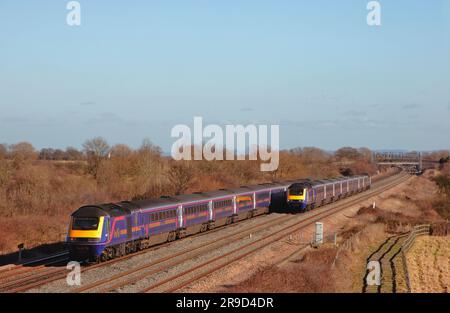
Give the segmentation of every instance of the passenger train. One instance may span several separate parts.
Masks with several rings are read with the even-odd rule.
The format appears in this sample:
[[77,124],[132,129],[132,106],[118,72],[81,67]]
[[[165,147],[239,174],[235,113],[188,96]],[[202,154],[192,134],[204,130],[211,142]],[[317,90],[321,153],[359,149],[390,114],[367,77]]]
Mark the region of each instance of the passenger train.
[[306,211],[325,204],[333,202],[350,195],[370,188],[371,180],[367,174],[363,176],[346,177],[322,181],[299,180],[276,183],[269,183],[252,186],[245,186],[235,189],[228,189],[153,199],[83,206],[74,212],[71,216],[68,234],[66,241],[72,260],[95,262],[101,262],[135,252],[163,242],[168,242],[259,215],[266,214],[271,210],[289,208],[300,211]]

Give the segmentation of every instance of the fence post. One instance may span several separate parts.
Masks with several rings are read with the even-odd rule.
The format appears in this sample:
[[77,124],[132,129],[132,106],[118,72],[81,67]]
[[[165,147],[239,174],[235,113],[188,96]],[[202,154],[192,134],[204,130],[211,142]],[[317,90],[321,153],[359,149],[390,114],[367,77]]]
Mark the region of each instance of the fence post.
[[24,243],[21,243],[17,246],[19,250],[18,253],[18,262],[21,263],[22,261],[22,252],[24,249]]

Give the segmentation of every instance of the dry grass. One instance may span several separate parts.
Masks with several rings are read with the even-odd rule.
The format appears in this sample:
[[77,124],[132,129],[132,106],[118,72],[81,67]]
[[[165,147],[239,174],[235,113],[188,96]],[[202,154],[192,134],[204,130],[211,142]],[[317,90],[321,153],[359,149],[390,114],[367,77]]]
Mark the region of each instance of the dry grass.
[[407,258],[408,268],[412,292],[440,293],[449,291],[450,283],[450,236],[444,237],[438,237],[424,236],[416,239],[412,248],[407,254]]
[[324,248],[308,253],[301,259],[296,261],[297,266],[284,269],[279,269],[275,267],[271,267],[259,270],[249,279],[241,284],[230,289],[230,292],[335,292],[333,272],[330,267],[336,255],[336,248],[332,247],[324,247]]
[[373,247],[385,237],[384,224],[372,224],[358,230],[354,229],[346,233],[347,239],[341,240],[341,244],[338,248],[328,243],[318,249],[310,249],[304,252],[299,258],[292,261],[287,267],[279,268],[274,266],[265,268],[258,271],[247,280],[229,289],[229,292],[300,292],[304,293],[315,292],[358,292],[362,290],[362,276],[364,272],[365,258],[367,247]]

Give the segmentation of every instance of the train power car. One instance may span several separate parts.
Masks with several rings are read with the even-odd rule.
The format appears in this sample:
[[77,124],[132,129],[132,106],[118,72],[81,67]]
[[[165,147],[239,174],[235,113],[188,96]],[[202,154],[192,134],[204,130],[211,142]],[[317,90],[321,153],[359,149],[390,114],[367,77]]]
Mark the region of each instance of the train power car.
[[235,189],[225,189],[209,192],[154,199],[95,205],[83,206],[72,214],[67,240],[71,259],[94,262],[104,261],[137,251],[159,243],[170,241],[262,214],[268,213],[270,206],[284,198],[288,185],[280,183],[272,183],[253,186],[245,186]]
[[317,207],[334,202],[351,195],[369,189],[371,185],[371,178],[367,175],[345,177],[327,180],[308,181],[310,180],[295,182],[289,186],[286,193],[286,201],[288,209],[293,209],[300,212],[304,211],[308,211]]

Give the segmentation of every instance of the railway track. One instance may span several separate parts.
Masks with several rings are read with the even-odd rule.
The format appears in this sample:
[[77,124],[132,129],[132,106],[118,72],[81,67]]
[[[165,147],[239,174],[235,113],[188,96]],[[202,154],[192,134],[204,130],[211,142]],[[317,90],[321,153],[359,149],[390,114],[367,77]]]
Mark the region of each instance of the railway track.
[[[22,271],[19,273],[15,273],[11,272],[6,279],[0,278],[0,292],[7,292],[12,293],[19,292],[23,292],[33,288],[36,288],[42,285],[47,284],[59,279],[65,278],[67,274],[67,270],[65,266],[68,259],[67,257],[58,267],[47,267],[48,264],[37,267],[22,267]],[[129,259],[136,256],[158,250],[162,247],[169,245],[171,243],[166,243],[128,255],[105,262],[87,266],[81,268],[82,273],[101,267],[106,266]],[[210,231],[185,238],[179,241],[205,236],[219,231],[223,228],[221,227]],[[264,226],[268,223],[264,222],[259,226]],[[24,275],[20,275],[23,270],[26,274]],[[285,215],[282,219],[288,219]],[[13,278],[8,279],[9,275]]]
[[[161,290],[164,291],[174,291],[179,289],[190,283],[203,277],[276,241],[308,225],[313,221],[317,220],[336,213],[341,210],[392,187],[405,180],[405,176],[397,177],[391,183],[368,192],[346,199],[341,203],[335,203],[335,208],[330,210],[326,207],[317,210],[317,214],[307,215],[303,216],[301,222],[293,221],[292,216],[286,216],[292,222],[273,233],[269,234],[255,241],[251,241],[243,246],[237,246],[227,253],[218,255],[202,263],[197,264],[189,269],[163,279],[141,290],[143,292],[148,292],[166,284],[171,284],[181,278],[188,277],[187,281],[184,281],[175,287]],[[137,284],[141,281],[149,278],[160,273],[205,254],[210,254],[212,249],[224,248],[240,241],[250,233],[255,232],[257,229],[250,230],[244,230],[235,237],[227,236],[225,242],[216,240],[200,247],[194,248],[195,252],[193,255],[191,250],[164,258],[127,271],[74,290],[74,292],[83,292],[90,291],[105,292],[118,290],[124,287]],[[190,279],[193,273],[209,266],[227,259],[229,261],[202,272],[200,275]],[[278,220],[271,224],[279,224]]]
[[[407,176],[400,174],[376,183],[382,186],[372,186],[371,190],[356,195],[333,204],[336,208],[328,209],[330,205],[315,210],[304,215],[301,222],[295,223],[288,221],[293,219],[291,215],[287,215],[255,225],[249,228],[210,241],[185,251],[178,252],[110,277],[91,283],[80,288],[69,290],[75,292],[103,291],[102,292],[117,290],[130,284],[134,284],[153,275],[199,256],[213,250],[241,241],[253,233],[259,232],[276,225],[289,224],[277,232],[278,236],[271,234],[247,244],[245,248],[241,247],[236,248],[221,256],[227,258],[227,264],[217,265],[220,258],[216,257],[208,261],[209,265],[216,264],[213,268],[203,272],[199,278],[197,271],[205,268],[206,264],[200,263],[188,270],[171,276],[141,290],[150,291],[159,287],[163,287],[170,282],[182,280],[174,287],[163,288],[163,291],[174,291],[219,269],[236,260],[244,257],[260,249],[261,245],[266,246],[284,236],[286,232],[293,232],[296,227],[305,227],[306,223],[310,224],[314,220],[333,214],[344,208],[359,202],[374,195],[382,192],[404,181]],[[36,267],[26,267],[13,275],[6,275],[7,271],[0,271],[0,292],[21,292],[36,288],[59,279],[65,278],[67,273],[65,266],[55,267],[48,267],[48,263]],[[81,271],[84,272],[125,260],[141,254],[151,252],[172,243],[167,243],[140,252],[98,264],[82,267]],[[221,227],[211,231],[189,237],[177,242],[181,242],[186,239],[200,237],[221,230]],[[36,272],[27,268],[38,269]],[[242,253],[237,253],[240,249]]]
[[68,251],[64,251],[59,253],[51,255],[41,258],[31,260],[17,265],[13,265],[6,268],[0,270],[0,285],[17,279],[33,275],[30,271],[35,273],[39,271],[43,271],[48,270],[48,266],[49,266],[63,262],[68,261]]
[[[224,255],[214,258],[185,271],[169,277],[164,280],[143,289],[139,292],[149,292],[157,290],[159,292],[175,292],[225,267],[230,264],[246,257],[253,253],[302,229],[314,222],[334,214],[349,206],[371,197],[391,188],[404,181],[404,177],[384,187],[380,187],[380,189],[369,193],[345,204],[339,205],[332,209],[310,216],[294,225],[286,227],[272,234],[263,237],[256,241],[249,243],[242,247],[231,251]],[[167,286],[164,288],[158,288],[163,286]]]
[[[209,252],[214,249],[228,245],[231,243],[239,241],[250,236],[250,234],[260,231],[264,229],[290,220],[290,216],[280,216],[279,218],[262,223],[250,228],[239,231],[231,235],[226,235],[210,241],[168,256],[132,269],[100,281],[84,286],[73,291],[74,292],[83,292],[97,288],[102,287],[99,291],[102,292],[112,291],[121,287],[122,286],[135,283],[145,275],[151,275],[164,270],[164,269],[178,265],[188,260]],[[127,277],[125,281],[122,281],[111,286],[104,286],[107,284],[124,278],[124,276]]]

